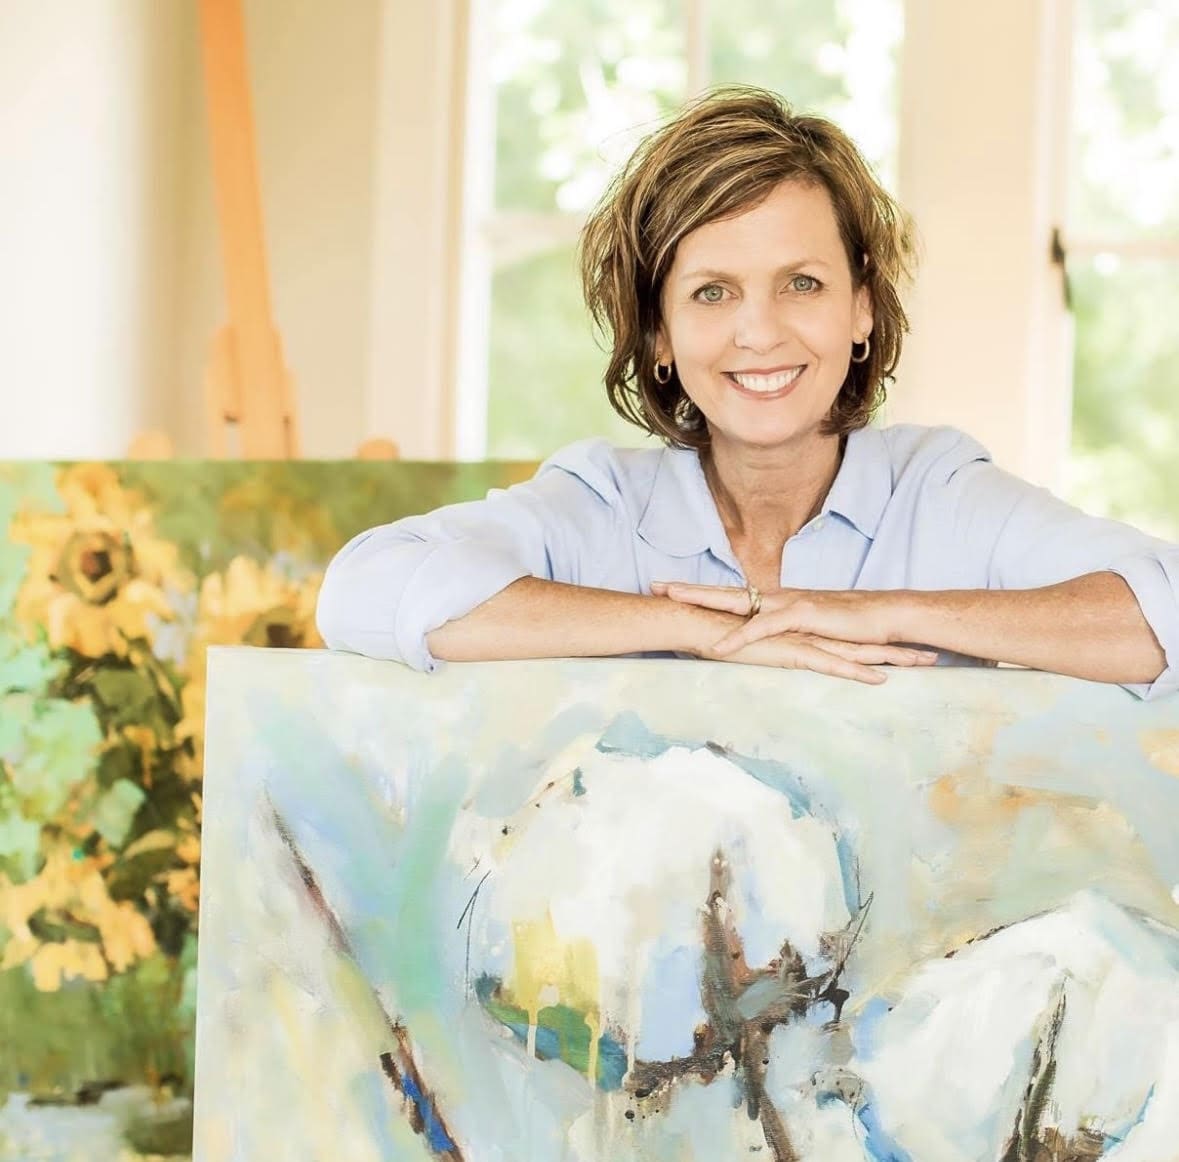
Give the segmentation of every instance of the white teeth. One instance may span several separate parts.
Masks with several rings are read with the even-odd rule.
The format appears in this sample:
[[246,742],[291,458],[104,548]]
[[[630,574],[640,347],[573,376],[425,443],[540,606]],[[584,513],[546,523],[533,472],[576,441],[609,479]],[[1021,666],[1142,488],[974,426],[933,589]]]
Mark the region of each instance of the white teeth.
[[770,393],[782,390],[796,379],[805,368],[805,365],[790,370],[768,375],[758,375],[735,373],[731,373],[731,377],[741,386],[747,390],[758,392]]

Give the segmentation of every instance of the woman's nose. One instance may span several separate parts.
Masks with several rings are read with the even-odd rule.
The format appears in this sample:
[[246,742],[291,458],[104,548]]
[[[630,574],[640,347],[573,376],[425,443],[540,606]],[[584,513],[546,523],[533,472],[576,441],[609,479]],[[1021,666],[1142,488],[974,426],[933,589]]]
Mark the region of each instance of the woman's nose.
[[749,297],[741,303],[734,318],[734,343],[738,347],[758,352],[768,352],[781,344],[786,335],[787,323],[782,304],[769,298]]

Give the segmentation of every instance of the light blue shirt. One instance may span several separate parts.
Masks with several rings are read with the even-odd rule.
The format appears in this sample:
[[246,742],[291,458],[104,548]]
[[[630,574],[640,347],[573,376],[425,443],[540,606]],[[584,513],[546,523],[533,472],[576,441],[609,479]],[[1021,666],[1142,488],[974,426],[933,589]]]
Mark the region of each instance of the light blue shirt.
[[[545,462],[531,481],[489,494],[486,500],[453,505],[361,533],[342,549],[327,570],[318,605],[319,629],[327,645],[432,671],[437,666],[424,641],[429,631],[462,616],[523,575],[631,593],[647,593],[652,582],[676,580],[718,586],[745,584],[694,451],[668,448],[622,449],[596,439],[570,445]],[[850,433],[841,467],[820,512],[785,544],[781,566],[782,587],[821,589],[1020,589],[1047,585],[1095,571],[1112,570],[1127,581],[1166,654],[1167,669],[1152,685],[1127,687],[1150,698],[1179,688],[1179,548],[1118,522],[1088,516],[1048,493],[996,467],[983,446],[957,430],[903,425]],[[980,663],[953,655],[958,664]]]

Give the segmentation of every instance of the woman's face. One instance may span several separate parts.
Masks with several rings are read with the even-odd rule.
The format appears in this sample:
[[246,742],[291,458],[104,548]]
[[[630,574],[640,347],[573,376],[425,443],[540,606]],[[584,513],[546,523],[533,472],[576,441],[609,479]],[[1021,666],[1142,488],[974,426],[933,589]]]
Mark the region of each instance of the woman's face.
[[848,372],[852,342],[861,342],[871,331],[873,318],[868,288],[855,289],[829,194],[822,185],[787,181],[778,186],[762,203],[734,217],[704,225],[681,240],[661,296],[662,325],[657,338],[661,362],[674,361],[683,389],[707,419],[713,442],[763,448],[792,444],[815,435],[830,411]]

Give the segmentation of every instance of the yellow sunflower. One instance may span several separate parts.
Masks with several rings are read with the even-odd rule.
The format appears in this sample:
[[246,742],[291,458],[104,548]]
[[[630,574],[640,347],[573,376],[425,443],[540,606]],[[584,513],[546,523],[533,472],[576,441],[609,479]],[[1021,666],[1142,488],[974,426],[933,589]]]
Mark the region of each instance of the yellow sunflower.
[[61,470],[57,488],[67,507],[64,513],[24,512],[12,519],[9,538],[32,549],[15,612],[21,622],[44,625],[52,648],[69,648],[86,657],[126,656],[129,643],[140,638],[152,642],[154,622],[171,620],[175,613],[165,594],[166,587],[182,591],[191,588],[192,579],[179,565],[176,546],[155,534],[152,512],[139,494],[124,488],[110,465],[84,462]]
[[[28,963],[38,990],[56,991],[66,979],[77,978],[100,981],[124,971],[156,950],[155,938],[145,917],[130,902],[110,899],[98,860],[78,856],[71,844],[62,841],[50,843],[42,870],[27,882],[16,884],[0,873],[0,923],[10,933],[0,963],[0,972]],[[65,933],[60,939],[46,940],[35,929],[58,929]]]
[[268,647],[321,647],[323,643],[316,630],[314,613],[322,575],[314,574],[295,580],[283,574],[271,561],[261,565],[250,557],[234,558],[224,572],[207,575],[201,583],[196,627],[190,643],[187,662],[187,679],[182,692],[183,717],[177,728],[177,739],[193,738],[196,752],[186,771],[194,781],[199,780],[203,767],[203,740],[207,649],[212,646],[241,645]]

